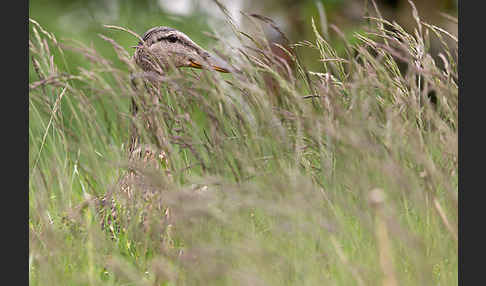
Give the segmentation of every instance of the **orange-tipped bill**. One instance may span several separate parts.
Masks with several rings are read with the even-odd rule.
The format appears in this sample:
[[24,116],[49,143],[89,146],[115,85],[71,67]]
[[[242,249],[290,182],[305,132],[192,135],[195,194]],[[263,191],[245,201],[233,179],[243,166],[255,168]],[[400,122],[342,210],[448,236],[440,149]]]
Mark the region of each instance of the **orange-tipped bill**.
[[[212,69],[216,71],[226,73],[230,73],[231,69],[228,64],[222,60],[216,57],[212,56],[206,60],[207,64]],[[206,64],[195,60],[191,60],[190,66],[194,68],[198,68],[201,69]]]

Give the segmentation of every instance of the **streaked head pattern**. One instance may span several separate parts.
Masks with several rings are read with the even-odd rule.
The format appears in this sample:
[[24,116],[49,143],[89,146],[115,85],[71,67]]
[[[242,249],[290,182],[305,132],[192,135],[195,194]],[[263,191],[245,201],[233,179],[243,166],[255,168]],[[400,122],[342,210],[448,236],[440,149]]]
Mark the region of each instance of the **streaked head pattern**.
[[149,29],[143,36],[143,40],[145,43],[145,48],[140,41],[136,47],[134,58],[137,64],[145,71],[156,71],[157,61],[161,64],[163,69],[167,69],[173,66],[177,68],[182,67],[202,68],[205,67],[221,72],[230,72],[228,65],[214,55],[212,55],[192,41],[188,36],[183,33],[172,28],[160,26]]

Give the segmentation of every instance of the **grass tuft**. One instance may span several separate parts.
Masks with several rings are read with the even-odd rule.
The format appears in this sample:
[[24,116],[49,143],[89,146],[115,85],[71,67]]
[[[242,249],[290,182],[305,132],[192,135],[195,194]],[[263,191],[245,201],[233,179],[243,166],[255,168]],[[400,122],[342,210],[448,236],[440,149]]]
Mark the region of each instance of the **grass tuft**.
[[[412,13],[418,27],[412,34],[378,16],[370,17],[366,32],[356,34],[354,44],[344,41],[346,55],[340,56],[312,21],[315,39],[290,45],[276,45],[286,57],[279,56],[261,33],[241,30],[232,21],[238,45],[218,51],[236,68],[234,74],[224,75],[211,71],[175,70],[154,81],[141,74],[130,58],[132,52],[105,35],[98,35],[111,44],[123,68],[118,67],[98,53],[95,47],[73,41],[59,41],[31,18],[29,45],[32,75],[29,84],[29,278],[31,285],[373,285],[457,285],[458,164],[457,137],[458,110],[457,51],[444,46],[438,62],[428,51],[429,34],[442,39],[451,35],[440,28],[424,23],[415,8]],[[132,131],[136,129],[140,152],[148,150],[162,157],[149,160],[152,164],[130,159],[128,152]],[[89,68],[55,64],[54,57],[63,58],[66,50],[84,56]],[[311,70],[298,59],[308,50],[319,51],[320,70]],[[278,29],[271,19],[258,15],[247,15],[257,25],[266,25]],[[131,177],[129,191],[123,191],[121,179]],[[132,100],[140,107],[136,115],[129,109]],[[134,33],[125,28],[105,26],[125,32]],[[329,33],[326,22],[320,22],[325,33]]]

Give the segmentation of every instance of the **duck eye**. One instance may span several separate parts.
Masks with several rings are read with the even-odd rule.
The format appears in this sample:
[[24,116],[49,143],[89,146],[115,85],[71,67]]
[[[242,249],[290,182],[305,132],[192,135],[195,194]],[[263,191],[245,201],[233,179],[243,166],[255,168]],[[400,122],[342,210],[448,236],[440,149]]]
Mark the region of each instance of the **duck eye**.
[[174,43],[178,40],[177,36],[173,35],[171,35],[167,37],[167,39],[170,43]]

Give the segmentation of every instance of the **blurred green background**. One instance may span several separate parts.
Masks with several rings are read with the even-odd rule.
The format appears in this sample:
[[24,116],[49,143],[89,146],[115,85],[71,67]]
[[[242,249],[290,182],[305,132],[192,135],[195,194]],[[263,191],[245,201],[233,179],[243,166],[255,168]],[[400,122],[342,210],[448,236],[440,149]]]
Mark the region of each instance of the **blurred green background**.
[[[195,90],[204,96],[180,96],[174,92],[166,92],[168,108],[156,108],[157,115],[169,114],[167,130],[194,144],[216,171],[200,172],[190,149],[174,143],[173,170],[179,170],[177,188],[166,193],[171,200],[190,187],[186,182],[213,182],[213,176],[223,176],[230,200],[215,201],[228,215],[228,222],[221,224],[212,218],[198,227],[184,227],[206,200],[185,200],[181,216],[187,215],[175,230],[174,243],[167,230],[156,228],[145,236],[139,226],[118,232],[116,240],[101,235],[98,223],[90,211],[79,216],[80,226],[66,224],[63,215],[92,195],[104,195],[124,169],[117,163],[126,160],[125,145],[129,141],[131,87],[125,82],[118,83],[99,64],[92,64],[79,52],[70,52],[66,46],[91,45],[105,58],[121,69],[127,68],[117,56],[111,44],[100,38],[99,33],[110,37],[129,51],[139,41],[127,33],[102,27],[107,24],[125,27],[141,35],[152,26],[171,26],[185,33],[204,48],[211,50],[218,43],[206,33],[232,34],[230,27],[214,0],[102,0],[31,0],[28,15],[54,36],[63,46],[63,56],[49,40],[49,53],[31,55],[43,63],[46,76],[58,76],[57,67],[72,75],[87,69],[82,80],[60,79],[61,85],[48,84],[30,90],[29,121],[29,228],[30,232],[29,279],[32,285],[142,285],[140,277],[154,278],[173,262],[158,247],[191,254],[191,247],[206,246],[232,251],[230,263],[246,265],[255,262],[262,276],[271,281],[260,285],[319,285],[310,282],[325,279],[338,285],[351,285],[353,265],[369,282],[362,285],[378,285],[381,280],[380,253],[383,243],[373,235],[383,228],[371,225],[374,212],[369,206],[367,191],[378,186],[388,192],[392,240],[396,247],[393,257],[402,285],[457,285],[457,234],[457,220],[457,80],[435,80],[436,68],[428,81],[443,99],[437,115],[433,106],[415,104],[421,93],[413,73],[397,77],[387,69],[373,68],[352,63],[358,70],[342,89],[317,90],[320,97],[330,99],[332,112],[306,113],[311,104],[296,97],[308,94],[300,82],[290,91],[283,90],[280,104],[270,89],[264,73],[257,73],[255,84],[246,79],[227,90],[239,95],[239,87],[249,88],[251,95],[243,99],[250,104],[258,97],[250,111],[258,124],[246,134],[239,117],[198,107],[220,105],[219,93],[205,82]],[[342,40],[329,26],[336,25],[351,42],[354,32],[364,32],[366,25],[365,14],[372,9],[372,0],[217,0],[227,7],[240,30],[251,31],[252,25],[239,11],[264,15],[274,20],[292,43],[316,40],[311,26],[314,18],[319,29],[329,24],[328,40],[339,53]],[[457,0],[415,0],[421,19],[457,34],[457,10]],[[410,32],[415,25],[408,0],[376,1],[383,17],[396,22]],[[191,262],[180,268],[167,268],[170,275],[180,270],[186,271],[188,279],[201,277],[220,259],[219,254],[210,254],[208,263]],[[306,67],[316,72],[323,69],[319,52],[309,48],[298,48]],[[262,206],[263,214],[233,211],[233,201],[248,197],[251,204],[258,199],[257,210]],[[249,177],[248,185],[231,185],[233,178],[246,178],[233,171],[234,166],[251,174],[262,172],[262,176]],[[222,128],[207,136],[210,114]],[[265,32],[270,41],[282,42],[277,33],[266,26]],[[417,130],[416,123],[422,116],[434,126]],[[30,61],[30,83],[42,82]],[[205,140],[225,143],[206,151]],[[411,84],[408,92],[397,91],[397,84]],[[215,285],[224,281],[212,278],[199,285]],[[259,248],[248,257],[245,250],[254,246]],[[283,211],[282,216],[272,217],[274,208]],[[169,246],[158,245],[161,233]],[[127,276],[138,283],[121,284]],[[32,47],[41,46],[31,33]],[[316,90],[322,86],[317,78],[312,82]],[[48,64],[51,51],[56,65]],[[276,126],[274,119],[289,121]],[[272,266],[277,257],[285,262]]]
[[[118,65],[115,54],[110,44],[101,39],[97,34],[101,33],[112,38],[129,50],[137,41],[129,34],[104,28],[104,24],[116,25],[128,28],[141,35],[148,29],[154,26],[164,25],[174,27],[186,33],[195,41],[205,48],[211,47],[215,41],[204,34],[215,29],[230,31],[230,27],[224,19],[224,15],[213,0],[141,0],[137,1],[119,0],[34,0],[29,2],[29,17],[54,34],[61,43],[69,43],[69,40],[76,40],[88,45],[92,45],[103,55]],[[319,9],[325,13],[328,24],[335,24],[351,41],[353,33],[361,29],[367,9],[372,9],[372,0],[218,0],[226,6],[240,28],[246,30],[251,26],[239,11],[259,14],[272,18],[293,43],[303,40],[313,40],[311,21],[313,17],[318,24],[323,20],[319,18]],[[447,14],[457,18],[457,0],[428,0],[415,2],[422,19],[445,29],[457,36],[457,24],[442,15]],[[384,17],[397,22],[409,31],[413,31],[414,25],[409,0],[377,0],[375,1]],[[88,64],[76,53],[67,53],[65,57],[71,68],[67,72],[76,73],[77,66],[87,68]],[[328,40],[340,51],[340,39],[330,28]],[[281,42],[276,33],[268,28],[267,35],[271,41]],[[302,57],[315,58],[314,51],[309,50]],[[30,70],[30,81],[36,78],[31,65]],[[58,57],[54,58],[61,67],[66,68]],[[316,62],[316,68],[320,67]]]

